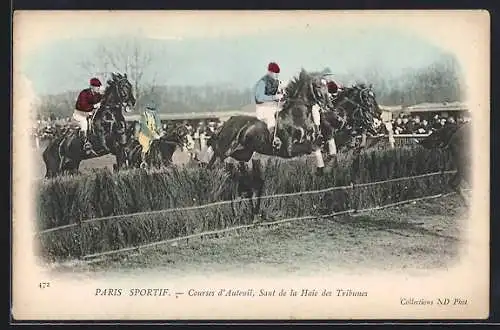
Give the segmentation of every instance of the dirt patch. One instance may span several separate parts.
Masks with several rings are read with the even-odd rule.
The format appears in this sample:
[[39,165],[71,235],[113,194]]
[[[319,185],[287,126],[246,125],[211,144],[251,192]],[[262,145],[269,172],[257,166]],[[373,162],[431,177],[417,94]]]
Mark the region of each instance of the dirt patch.
[[246,274],[251,273],[272,276],[282,273],[308,275],[339,270],[350,273],[363,274],[370,270],[393,270],[409,272],[415,272],[450,267],[458,260],[458,252],[461,241],[461,230],[467,219],[467,212],[456,195],[449,197],[392,208],[354,216],[346,216],[289,223],[269,228],[264,227],[244,230],[218,238],[192,240],[172,245],[163,245],[136,253],[121,254],[92,263],[78,263],[70,266],[52,265],[55,272],[86,273],[93,277],[111,273],[124,273],[135,274],[148,270],[160,271],[166,275],[226,273]]

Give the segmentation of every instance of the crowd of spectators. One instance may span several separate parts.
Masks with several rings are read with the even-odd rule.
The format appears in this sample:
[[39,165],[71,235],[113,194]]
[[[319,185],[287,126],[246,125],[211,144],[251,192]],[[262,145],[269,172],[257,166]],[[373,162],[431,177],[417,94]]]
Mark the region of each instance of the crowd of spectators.
[[394,135],[409,134],[418,134],[427,135],[434,131],[447,126],[461,124],[470,121],[470,117],[468,115],[460,114],[456,116],[451,115],[445,116],[438,114],[434,114],[423,119],[420,115],[400,114],[398,117],[392,120],[392,126]]
[[[394,135],[410,134],[414,135],[417,134],[428,135],[433,131],[449,125],[454,125],[470,121],[470,116],[464,114],[444,116],[438,113],[424,116],[401,113],[391,121]],[[199,148],[202,149],[206,146],[206,142],[223,123],[221,120],[213,119],[197,119],[193,120],[185,120],[181,121],[187,128],[191,136]],[[67,118],[43,119],[37,121],[33,128],[32,132],[38,144],[40,140],[49,139],[59,131],[63,130],[71,124],[71,117]],[[381,134],[387,134],[381,122],[378,122]],[[163,128],[167,130],[168,122],[163,121]]]

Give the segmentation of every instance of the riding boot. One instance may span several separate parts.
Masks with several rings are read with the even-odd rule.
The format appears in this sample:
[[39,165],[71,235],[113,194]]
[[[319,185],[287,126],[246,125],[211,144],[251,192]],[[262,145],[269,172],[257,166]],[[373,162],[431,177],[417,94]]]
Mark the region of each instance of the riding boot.
[[278,136],[276,135],[275,134],[276,127],[271,127],[273,128],[269,129],[270,136],[270,140],[272,144],[274,151],[278,151],[281,147],[282,143]]
[[83,136],[83,147],[84,151],[88,154],[90,154],[93,152],[92,145],[88,138],[88,135],[86,131],[84,131],[82,132]]
[[315,143],[319,145],[320,145],[323,137],[319,126],[317,125],[315,125]]
[[141,155],[141,161],[140,168],[144,169],[145,168],[148,166],[146,160],[146,153],[142,152]]
[[351,132],[351,144],[350,142],[351,148],[355,148],[357,143],[357,132],[354,128]]

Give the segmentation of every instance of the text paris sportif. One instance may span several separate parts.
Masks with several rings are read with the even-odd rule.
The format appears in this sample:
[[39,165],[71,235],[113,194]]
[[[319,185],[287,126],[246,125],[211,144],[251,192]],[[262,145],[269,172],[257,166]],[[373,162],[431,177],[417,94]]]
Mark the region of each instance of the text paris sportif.
[[294,296],[301,297],[331,296],[344,297],[368,297],[368,292],[363,290],[349,289],[342,288],[334,289],[312,289],[304,288],[296,289],[292,288],[262,289],[239,289],[231,288],[209,289],[190,289],[182,291],[177,291],[173,289],[163,288],[95,288],[95,296],[149,296],[153,297],[172,296],[178,297],[182,295],[186,295],[190,297],[204,297],[227,296],[258,297]]

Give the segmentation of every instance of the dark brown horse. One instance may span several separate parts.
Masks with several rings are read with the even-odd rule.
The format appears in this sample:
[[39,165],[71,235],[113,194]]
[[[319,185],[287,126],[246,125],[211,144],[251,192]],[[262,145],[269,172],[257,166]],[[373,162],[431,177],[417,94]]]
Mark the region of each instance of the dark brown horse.
[[[349,132],[351,136],[351,145],[361,148],[366,147],[366,142],[367,134],[373,135],[377,135],[374,118],[381,119],[382,112],[378,105],[375,94],[371,85],[358,84],[345,88],[339,91],[332,101],[333,107],[322,113],[321,129],[323,137],[327,140],[332,138],[341,131]],[[361,142],[358,146],[356,136],[362,136]]]
[[468,122],[463,124],[446,126],[440,129],[435,131],[423,140],[418,143],[425,148],[442,148],[450,152],[452,161],[456,168],[457,172],[450,180],[447,184],[460,195],[462,199],[466,202],[465,198],[459,185],[464,181],[471,185],[471,179],[472,161],[470,145],[472,137],[472,124]]
[[120,168],[124,167],[126,162],[125,147],[127,140],[125,129],[126,129],[126,123],[123,115],[123,111],[129,111],[134,106],[136,101],[133,92],[131,83],[127,80],[127,75],[113,74],[112,79],[107,81],[107,85],[101,102],[101,106],[95,113],[92,120],[92,124],[88,133],[94,149],[95,154],[87,154],[83,148],[83,141],[78,128],[72,128],[51,140],[43,153],[43,158],[46,168],[46,177],[52,177],[66,172],[71,173],[77,173],[82,160],[100,157],[108,154],[112,154],[116,156],[116,167]]
[[[172,157],[177,148],[181,148],[183,150],[190,150],[192,145],[187,127],[181,124],[176,124],[167,126],[165,134],[158,139],[152,141],[150,148],[146,156],[146,163],[151,167],[158,168],[168,166],[172,163]],[[128,135],[130,137],[127,146],[128,166],[134,168],[139,168],[141,163],[141,154],[142,148],[135,136],[135,125],[131,125]]]
[[300,74],[289,83],[285,91],[286,95],[282,110],[277,114],[276,135],[282,142],[279,150],[274,150],[268,137],[270,134],[265,123],[253,116],[234,116],[227,120],[207,142],[211,156],[208,165],[210,169],[218,159],[222,161],[229,157],[244,163],[248,162],[255,153],[284,158],[291,158],[312,153],[320,150],[315,137],[315,131],[312,116],[312,107],[319,103],[331,106],[331,101],[328,97],[327,87],[322,75],[318,74],[311,74],[302,69]]

